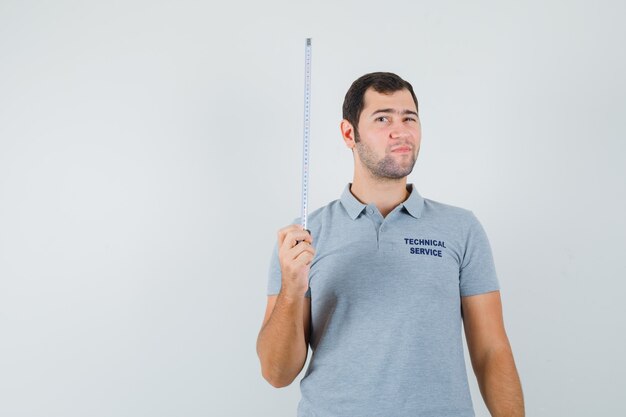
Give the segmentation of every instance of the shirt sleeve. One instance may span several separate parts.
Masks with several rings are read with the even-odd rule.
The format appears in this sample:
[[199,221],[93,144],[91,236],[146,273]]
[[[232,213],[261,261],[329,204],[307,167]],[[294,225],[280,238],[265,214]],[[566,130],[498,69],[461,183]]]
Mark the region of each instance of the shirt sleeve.
[[492,253],[488,238],[481,224],[472,211],[470,213],[470,224],[467,230],[465,249],[460,269],[460,296],[467,296],[475,295],[498,290],[500,289]]
[[[267,295],[276,295],[279,293],[282,286],[282,277],[278,255],[278,242],[275,242],[270,262],[268,277],[267,291]],[[309,285],[304,297],[311,297],[311,290]],[[300,219],[296,219],[293,223],[296,224]]]
[[267,290],[267,295],[276,295],[280,292],[282,281],[282,277],[278,257],[278,244],[279,243],[275,242],[270,261]]

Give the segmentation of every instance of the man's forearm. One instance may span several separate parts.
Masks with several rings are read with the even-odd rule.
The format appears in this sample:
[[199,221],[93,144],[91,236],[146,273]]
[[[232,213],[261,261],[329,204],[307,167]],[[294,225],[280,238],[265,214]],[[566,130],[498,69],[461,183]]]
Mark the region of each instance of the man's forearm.
[[509,347],[496,350],[486,355],[484,359],[476,366],[475,371],[482,396],[488,409],[493,417],[521,417],[525,416],[524,402],[521,384],[515,365],[512,353]]
[[266,380],[276,387],[283,387],[289,385],[301,371],[306,359],[308,351],[304,336],[303,321],[303,311],[304,301],[303,297],[289,297],[281,292],[277,297],[273,312],[260,333],[257,342],[257,352],[261,361],[262,373]]

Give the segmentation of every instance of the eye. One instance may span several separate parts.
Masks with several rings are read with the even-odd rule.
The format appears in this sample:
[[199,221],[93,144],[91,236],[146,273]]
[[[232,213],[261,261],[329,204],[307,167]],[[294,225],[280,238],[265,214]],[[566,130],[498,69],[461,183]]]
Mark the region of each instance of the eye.
[[416,122],[417,120],[416,118],[412,117],[408,117],[403,120],[407,121]]
[[380,116],[375,119],[375,121],[379,121],[384,122],[388,121],[388,117],[386,116]]

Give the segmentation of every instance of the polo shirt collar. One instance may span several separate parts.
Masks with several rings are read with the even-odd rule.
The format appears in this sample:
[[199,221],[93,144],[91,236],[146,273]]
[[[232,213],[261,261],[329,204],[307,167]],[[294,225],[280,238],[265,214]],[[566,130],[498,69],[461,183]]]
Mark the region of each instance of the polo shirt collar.
[[[345,209],[352,220],[356,219],[359,215],[368,205],[362,203],[354,197],[350,190],[351,183],[348,183],[345,188],[341,196],[340,200]],[[416,218],[421,217],[424,201],[423,197],[418,192],[413,184],[408,184],[407,189],[410,193],[409,197],[401,204],[410,215]]]
[[416,189],[413,184],[408,184],[407,189],[410,193],[409,197],[405,200],[402,204],[409,214],[415,218],[420,218],[423,209],[424,203],[424,198],[420,195]]
[[366,205],[362,203],[354,197],[350,190],[351,183],[348,183],[344,189],[340,200],[345,209],[352,220],[356,219],[359,215],[366,207]]

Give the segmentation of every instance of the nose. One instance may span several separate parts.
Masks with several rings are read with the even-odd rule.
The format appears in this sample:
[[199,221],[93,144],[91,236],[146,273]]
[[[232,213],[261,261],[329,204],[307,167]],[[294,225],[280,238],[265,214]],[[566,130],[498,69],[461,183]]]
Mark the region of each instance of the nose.
[[406,138],[410,136],[410,132],[409,128],[402,123],[395,123],[392,127],[389,133],[391,139],[399,139]]

